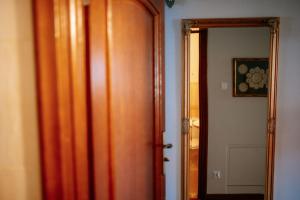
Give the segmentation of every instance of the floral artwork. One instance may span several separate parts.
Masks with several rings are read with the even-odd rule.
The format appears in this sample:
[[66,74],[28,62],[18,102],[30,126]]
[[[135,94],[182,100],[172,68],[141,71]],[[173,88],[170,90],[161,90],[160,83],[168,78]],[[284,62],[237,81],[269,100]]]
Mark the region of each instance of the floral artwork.
[[268,77],[269,73],[268,66],[268,58],[233,58],[233,96],[238,97],[250,96],[253,97],[266,97],[268,90]]

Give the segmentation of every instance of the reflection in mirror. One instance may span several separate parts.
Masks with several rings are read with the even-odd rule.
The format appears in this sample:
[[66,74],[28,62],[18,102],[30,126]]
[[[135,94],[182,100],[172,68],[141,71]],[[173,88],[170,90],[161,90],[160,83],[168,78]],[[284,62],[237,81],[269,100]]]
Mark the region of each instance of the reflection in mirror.
[[[266,168],[266,145],[268,100],[267,96],[268,84],[268,63],[270,38],[270,31],[268,27],[252,27],[250,28],[212,28],[191,33],[189,39],[189,52],[190,69],[189,86],[190,100],[189,104],[190,122],[189,138],[188,191],[189,199],[228,199],[253,200],[264,199]],[[202,158],[207,153],[207,160]],[[205,179],[205,184],[200,181]],[[205,196],[202,196],[205,189]]]

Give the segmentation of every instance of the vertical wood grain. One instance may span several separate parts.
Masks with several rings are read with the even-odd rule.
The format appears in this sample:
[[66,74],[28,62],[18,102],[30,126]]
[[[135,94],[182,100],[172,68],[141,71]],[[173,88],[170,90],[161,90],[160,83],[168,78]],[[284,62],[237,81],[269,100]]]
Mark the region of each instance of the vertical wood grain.
[[71,84],[72,98],[73,135],[73,147],[74,155],[75,175],[76,179],[75,184],[75,188],[77,196],[77,199],[84,200],[89,200],[90,196],[89,192],[91,187],[89,179],[91,172],[89,172],[89,165],[88,144],[89,146],[88,139],[90,132],[88,132],[89,128],[88,117],[88,108],[89,104],[87,94],[88,94],[87,87],[87,77],[88,67],[86,61],[86,44],[84,17],[84,8],[81,0],[69,0],[70,38],[70,50],[71,74],[72,80]]
[[[105,1],[91,0],[90,15],[83,15],[83,6],[81,0],[67,0],[39,1],[35,0],[34,4],[36,52],[39,105],[39,125],[41,136],[41,147],[44,199],[63,199],[67,200],[80,199],[99,199],[104,200],[123,199],[125,193],[127,199],[137,198],[164,199],[163,189],[162,146],[164,93],[163,38],[163,0],[143,0],[127,1],[109,0]],[[125,37],[128,32],[124,27],[132,27],[132,33],[138,33],[133,29],[139,25],[145,28],[143,34],[137,35],[141,42],[134,44],[133,34],[130,40]],[[130,60],[122,56],[126,49],[132,51],[135,56]],[[128,14],[133,16],[140,14],[141,18],[134,18],[136,22],[124,21]],[[135,184],[130,186],[127,182],[134,178]],[[90,45],[86,43],[86,38],[90,39]],[[127,166],[124,171],[122,168],[127,162]],[[125,155],[126,149],[132,151]],[[131,92],[136,92],[136,96],[132,96]],[[138,7],[131,7],[135,2]],[[146,134],[139,138],[139,133]],[[119,133],[125,141],[120,140]],[[131,143],[135,141],[135,149]],[[132,12],[125,13],[133,8]],[[126,113],[121,113],[124,108]],[[123,154],[122,159],[118,154]]]
[[87,140],[87,125],[85,64],[84,33],[82,10],[82,4],[81,0],[57,0],[53,1],[34,1],[35,37],[38,90],[39,114],[39,125],[40,133],[43,181],[43,199],[55,200],[58,199],[70,200],[77,199],[89,199],[89,182]]
[[129,1],[111,0],[105,1],[91,0],[90,38],[91,44],[91,89],[93,135],[94,169],[94,178],[96,199],[160,199],[164,198],[162,187],[164,183],[162,154],[163,110],[163,87],[164,81],[163,72],[163,38],[162,34],[163,24],[163,0],[137,0]]
[[60,155],[59,134],[58,110],[52,108],[57,108],[58,104],[57,100],[56,73],[55,41],[54,32],[54,20],[53,1],[34,1],[34,17],[35,39],[35,48],[37,72],[37,85],[39,113],[39,126],[41,149],[42,179],[43,199],[62,199],[63,189],[62,191],[61,169],[60,165],[61,159]]
[[267,160],[266,181],[265,196],[265,200],[273,200],[274,184],[274,173],[275,151],[275,147],[276,125],[276,116],[277,96],[277,92],[278,62],[279,40],[279,22],[280,24],[279,18],[275,18],[277,19],[270,20],[270,36],[271,34],[270,41],[270,47],[269,66],[270,68],[269,73],[270,73],[269,77],[269,81],[268,106],[268,124],[267,147]]
[[92,120],[93,154],[94,166],[94,170],[93,174],[94,178],[95,196],[95,200],[105,200],[112,199],[110,190],[111,186],[111,173],[109,165],[110,161],[109,138],[109,108],[108,101],[109,103],[108,94],[108,74],[107,67],[108,63],[107,33],[107,1],[91,0],[90,5],[90,56],[91,98]]

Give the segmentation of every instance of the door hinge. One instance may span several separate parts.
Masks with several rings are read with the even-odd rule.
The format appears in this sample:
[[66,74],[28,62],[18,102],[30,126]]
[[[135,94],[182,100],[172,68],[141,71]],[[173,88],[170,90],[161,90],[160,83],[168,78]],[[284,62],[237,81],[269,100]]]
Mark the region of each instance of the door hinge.
[[270,118],[268,121],[268,133],[271,134],[275,134],[275,130],[276,122],[275,118]]
[[189,132],[190,122],[189,118],[183,118],[182,121],[182,130],[183,134],[188,134]]

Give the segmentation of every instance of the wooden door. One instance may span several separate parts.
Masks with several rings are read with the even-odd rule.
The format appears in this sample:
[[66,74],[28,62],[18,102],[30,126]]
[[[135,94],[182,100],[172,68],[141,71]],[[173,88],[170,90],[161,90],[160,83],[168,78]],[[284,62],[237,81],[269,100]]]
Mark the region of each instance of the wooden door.
[[70,0],[42,1],[37,0],[33,1],[35,36],[39,117],[43,195],[44,200],[137,200],[164,199],[164,187],[162,141],[162,135],[164,128],[164,93],[163,42],[163,11],[164,5],[162,0],[91,0],[90,6],[83,7],[83,0]]
[[164,5],[162,0],[91,0],[90,9],[90,43],[92,122],[93,142],[94,184],[95,200],[143,200],[164,199],[163,157],[162,150],[162,137],[164,126],[163,98],[164,94],[163,87],[163,9]]

